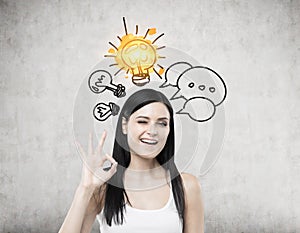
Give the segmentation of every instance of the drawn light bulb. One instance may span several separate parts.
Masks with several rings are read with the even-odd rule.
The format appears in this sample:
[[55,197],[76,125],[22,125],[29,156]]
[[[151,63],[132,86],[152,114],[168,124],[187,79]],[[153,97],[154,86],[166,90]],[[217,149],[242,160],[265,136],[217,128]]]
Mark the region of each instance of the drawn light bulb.
[[108,54],[104,55],[104,57],[113,58],[115,63],[110,64],[110,67],[114,66],[118,68],[118,69],[113,76],[117,76],[122,70],[126,72],[125,78],[129,78],[127,74],[133,74],[131,79],[134,84],[138,86],[142,86],[150,82],[150,74],[154,72],[158,77],[162,79],[161,75],[164,73],[164,67],[156,62],[165,56],[160,56],[158,50],[165,48],[165,46],[160,46],[154,45],[158,39],[162,37],[165,33],[162,33],[155,38],[150,40],[147,36],[156,35],[156,28],[149,28],[144,35],[139,35],[139,28],[137,24],[135,28],[135,33],[128,33],[125,17],[123,17],[123,21],[124,25],[125,35],[121,36],[117,36],[120,41],[120,45],[116,45],[111,42],[108,43],[113,47],[108,50]]
[[126,95],[125,88],[122,84],[118,84],[118,85],[112,83],[112,77],[110,73],[104,70],[95,70],[90,76],[88,82],[89,87],[91,91],[97,94],[104,92],[106,90],[112,91],[115,96],[118,97],[123,97]]
[[118,114],[120,107],[117,105],[111,102],[108,104],[103,103],[99,103],[94,107],[93,112],[93,114],[96,119],[100,121],[104,121],[109,117],[112,115],[114,116]]
[[131,73],[133,74],[132,79],[133,83],[138,86],[142,86],[146,84],[150,81],[149,69],[153,67],[157,59],[156,56],[156,51],[154,47],[145,40],[140,39],[136,39],[127,43],[124,47],[121,52],[121,56],[122,60],[126,66],[131,69]]

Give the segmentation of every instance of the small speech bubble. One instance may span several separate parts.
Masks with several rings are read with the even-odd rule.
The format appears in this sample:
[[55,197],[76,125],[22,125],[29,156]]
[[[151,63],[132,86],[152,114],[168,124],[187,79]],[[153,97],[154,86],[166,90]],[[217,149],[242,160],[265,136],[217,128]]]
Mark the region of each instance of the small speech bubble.
[[182,109],[177,112],[177,114],[186,114],[193,120],[199,122],[204,122],[209,120],[215,115],[216,109],[216,108],[214,104],[211,100],[204,97],[194,97],[185,102],[185,103]]
[[186,70],[192,67],[192,66],[190,63],[186,62],[177,62],[168,67],[165,73],[165,81],[160,87],[160,88],[164,88],[170,86],[176,87],[178,77]]
[[187,100],[181,90],[182,89],[178,89],[173,95],[170,99],[173,100],[181,98],[183,98]]
[[202,97],[211,100],[214,104],[216,106],[220,105],[226,97],[227,93],[227,89],[225,83],[219,74],[218,74],[213,70],[207,67],[200,66],[196,66],[186,70],[178,77],[176,85],[178,89],[175,94],[171,97],[171,101],[179,98],[183,98],[186,100],[196,97]]

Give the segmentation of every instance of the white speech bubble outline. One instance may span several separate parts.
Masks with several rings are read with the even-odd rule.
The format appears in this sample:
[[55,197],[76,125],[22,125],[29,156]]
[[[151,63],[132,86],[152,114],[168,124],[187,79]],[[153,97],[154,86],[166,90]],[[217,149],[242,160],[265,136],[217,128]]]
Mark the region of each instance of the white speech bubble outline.
[[[184,75],[191,70],[200,68],[208,71],[211,72],[218,77],[222,84],[222,85],[224,92],[223,97],[218,103],[214,103],[215,106],[218,106],[223,103],[227,95],[227,88],[225,83],[221,76],[215,71],[212,69],[208,67],[204,66],[201,66],[197,65],[199,66],[194,66],[186,70],[178,77],[177,81],[176,86],[178,89],[173,95],[171,98],[171,100],[182,98],[186,100],[187,100],[192,98],[187,98],[183,95],[182,90],[179,86],[179,82],[182,77],[184,76],[184,77],[189,79],[189,76],[185,77]],[[217,91],[220,96],[221,96],[219,88],[216,88]],[[201,96],[196,96],[199,97]],[[213,81],[214,83],[214,80]]]
[[[186,62],[176,62],[168,67],[165,73],[165,81],[160,87],[160,88],[164,88],[170,86],[176,87],[178,78],[184,71],[192,67],[193,67],[190,63]],[[177,77],[172,80],[172,78],[168,77],[170,75],[170,71],[176,73],[174,74],[178,74]],[[173,82],[174,80],[174,84]]]
[[[216,111],[216,107],[213,102],[209,99],[205,97],[194,97],[185,102],[185,103],[182,109],[175,113],[180,114],[186,114],[193,120],[199,122],[204,122],[209,120],[215,115]],[[195,107],[193,103],[192,102],[199,100],[199,99],[207,101],[213,106],[213,111],[211,115],[208,118],[204,119],[198,119],[193,116],[193,112],[191,112],[189,108],[195,109]]]

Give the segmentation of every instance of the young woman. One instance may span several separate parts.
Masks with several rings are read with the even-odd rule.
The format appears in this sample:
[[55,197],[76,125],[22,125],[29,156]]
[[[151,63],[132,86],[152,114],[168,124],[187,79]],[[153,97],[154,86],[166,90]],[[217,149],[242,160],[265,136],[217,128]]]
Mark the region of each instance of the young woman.
[[[152,89],[142,89],[129,97],[121,110],[117,125],[112,158],[108,155],[102,155],[102,149],[106,135],[105,131],[96,149],[93,150],[91,135],[87,154],[79,144],[80,151],[89,159],[89,166],[83,165],[81,181],[76,191],[72,204],[59,232],[64,233],[90,232],[96,217],[99,221],[101,233],[140,233],[144,232],[159,233],[204,233],[204,215],[199,183],[193,175],[179,173],[174,162],[174,129],[173,110],[167,98],[161,93]],[[110,169],[103,169],[104,162],[108,160],[111,164]]]

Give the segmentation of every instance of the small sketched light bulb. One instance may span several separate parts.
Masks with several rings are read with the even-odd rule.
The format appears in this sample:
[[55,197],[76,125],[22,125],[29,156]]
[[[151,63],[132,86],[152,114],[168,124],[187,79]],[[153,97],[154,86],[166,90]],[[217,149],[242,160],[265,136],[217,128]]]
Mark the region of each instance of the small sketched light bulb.
[[109,117],[112,115],[114,116],[118,114],[120,107],[117,105],[111,102],[109,104],[101,103],[99,103],[94,107],[93,112],[94,117],[99,121],[104,121]]
[[95,70],[90,76],[88,82],[89,87],[91,91],[97,94],[99,94],[105,91],[106,90],[112,91],[115,96],[119,98],[122,97],[124,97],[126,95],[125,88],[122,84],[118,84],[118,85],[112,83],[112,77],[110,73],[104,70]]

